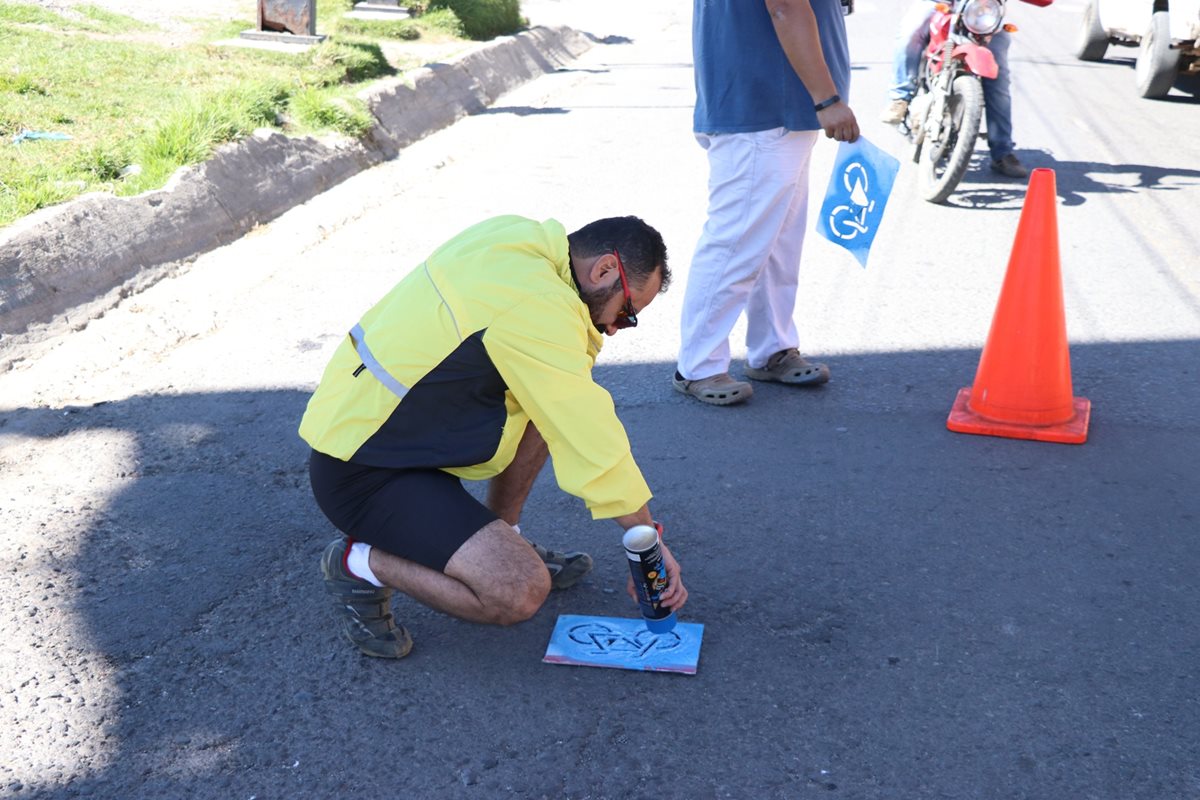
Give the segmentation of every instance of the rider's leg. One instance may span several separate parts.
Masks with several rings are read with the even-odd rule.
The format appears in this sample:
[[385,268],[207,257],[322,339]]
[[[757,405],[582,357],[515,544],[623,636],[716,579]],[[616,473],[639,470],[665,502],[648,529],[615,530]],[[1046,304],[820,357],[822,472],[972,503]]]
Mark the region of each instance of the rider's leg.
[[929,40],[929,22],[935,10],[934,4],[924,0],[917,0],[905,14],[901,21],[894,47],[891,85],[889,89],[889,100],[910,100],[916,91],[916,83],[920,60]]
[[550,591],[550,578],[545,566],[528,542],[503,521],[496,520],[476,532],[452,556],[442,572],[393,555],[376,547],[371,550],[370,567],[380,581],[435,609],[469,621],[506,625],[518,623],[531,617],[541,606]]
[[992,38],[990,47],[998,66],[998,76],[994,79],[982,79],[987,127],[987,140],[992,161],[997,162],[1014,152],[1012,117],[1012,103],[1010,89],[1010,74],[1008,54],[1011,37],[1005,32],[1001,31]]

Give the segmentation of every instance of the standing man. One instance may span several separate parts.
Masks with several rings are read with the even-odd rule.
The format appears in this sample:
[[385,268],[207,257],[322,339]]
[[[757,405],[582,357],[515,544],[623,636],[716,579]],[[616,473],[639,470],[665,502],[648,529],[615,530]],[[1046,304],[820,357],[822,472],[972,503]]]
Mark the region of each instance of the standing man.
[[820,130],[837,141],[855,141],[859,134],[858,122],[847,103],[850,66],[841,1],[835,0],[694,0],[693,39],[697,100],[694,115],[694,135],[707,154],[710,172],[707,218],[690,268],[682,314],[682,342],[673,386],[679,391],[712,406],[745,402],[752,394],[751,384],[731,378],[729,335],[743,310],[748,318],[746,376],[752,379],[813,386],[829,381],[828,367],[805,360],[798,351],[798,333],[793,316],[806,223],[809,159]]
[[[990,166],[994,172],[1012,178],[1027,178],[1029,172],[1016,155],[1013,138],[1012,107],[1008,53],[1011,40],[1007,32],[1002,29],[993,35],[988,46],[996,60],[998,73],[995,79],[982,78],[986,117],[987,139],[991,160]],[[892,86],[889,90],[889,104],[881,115],[881,120],[888,124],[898,125],[906,118],[909,103],[916,92],[919,65],[930,40],[930,22],[935,10],[935,4],[929,0],[917,0],[909,8],[901,22],[894,49]]]
[[[569,235],[559,223],[504,216],[478,223],[444,244],[402,280],[352,328],[334,354],[300,424],[300,434],[311,446],[310,477],[317,504],[343,535],[329,544],[320,563],[325,585],[342,619],[345,636],[366,655],[401,659],[411,648],[410,632],[395,623],[389,605],[394,588],[437,610],[471,621],[507,625],[528,619],[539,609],[552,586],[566,588],[591,568],[590,556],[549,552],[522,538],[518,525],[523,504],[549,454],[559,486],[584,499],[594,518],[612,518],[624,529],[653,522],[647,505],[650,495],[608,393],[593,381],[591,371],[605,335],[636,326],[637,317],[670,282],[662,235],[637,217],[601,219]],[[662,546],[670,583],[663,604],[678,610],[688,597],[675,558]],[[479,503],[460,481],[490,479],[486,503]]]

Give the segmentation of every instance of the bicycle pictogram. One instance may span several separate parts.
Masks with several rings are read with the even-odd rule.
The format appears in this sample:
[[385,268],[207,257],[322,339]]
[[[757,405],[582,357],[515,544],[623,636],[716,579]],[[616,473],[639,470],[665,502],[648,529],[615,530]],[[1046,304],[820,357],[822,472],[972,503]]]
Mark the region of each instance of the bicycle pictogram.
[[680,646],[683,639],[674,631],[663,634],[653,633],[644,628],[632,635],[599,622],[588,622],[572,626],[568,632],[568,637],[574,642],[590,647],[590,655],[618,655],[626,657],[645,658],[652,653],[672,650]]
[[875,201],[869,198],[867,194],[870,184],[868,172],[863,164],[857,161],[851,161],[845,168],[841,179],[849,195],[849,204],[844,204],[834,207],[829,216],[829,227],[831,232],[840,239],[851,240],[861,234],[865,234],[871,229],[867,222],[867,215],[875,209]]

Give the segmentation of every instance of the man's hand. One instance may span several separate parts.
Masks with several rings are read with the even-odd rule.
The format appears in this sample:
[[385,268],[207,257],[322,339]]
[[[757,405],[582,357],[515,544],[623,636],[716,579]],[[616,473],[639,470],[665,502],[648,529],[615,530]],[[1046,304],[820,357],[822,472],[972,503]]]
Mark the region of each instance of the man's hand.
[[859,127],[854,113],[846,103],[840,101],[816,113],[817,118],[827,137],[838,141],[855,142],[860,134]]
[[[822,50],[817,21],[809,0],[766,0],[766,7],[773,23],[780,43],[793,69],[816,104],[838,93]],[[853,112],[845,103],[839,102],[817,112],[817,120],[827,137],[840,141],[854,142],[859,136],[859,128]]]
[[664,542],[661,547],[669,583],[667,591],[661,597],[662,604],[668,607],[673,611],[677,611],[686,603],[688,592],[682,581],[680,568],[678,563]]
[[[660,541],[661,550],[668,579],[668,588],[660,598],[661,604],[669,608],[673,611],[677,611],[686,603],[688,592],[681,579],[679,565],[667,546]],[[627,592],[632,600],[637,604],[637,596],[632,572],[627,581]]]

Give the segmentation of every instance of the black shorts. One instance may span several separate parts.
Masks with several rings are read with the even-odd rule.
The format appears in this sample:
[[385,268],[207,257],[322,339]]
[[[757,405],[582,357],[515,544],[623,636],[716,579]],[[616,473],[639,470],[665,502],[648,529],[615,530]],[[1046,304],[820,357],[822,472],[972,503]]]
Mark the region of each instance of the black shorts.
[[390,469],[353,464],[313,451],[310,457],[310,479],[315,499],[322,511],[335,526],[353,540],[364,542],[392,554],[442,572],[451,557],[474,533],[499,518],[468,492],[457,477],[437,469]]

